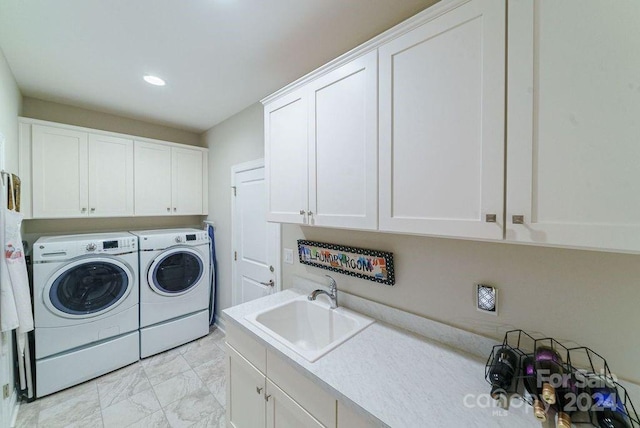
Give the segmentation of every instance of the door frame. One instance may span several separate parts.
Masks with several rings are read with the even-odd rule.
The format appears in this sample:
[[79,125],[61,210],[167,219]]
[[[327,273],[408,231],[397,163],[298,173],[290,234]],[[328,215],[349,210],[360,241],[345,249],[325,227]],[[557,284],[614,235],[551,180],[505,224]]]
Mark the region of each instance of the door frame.
[[[261,168],[265,169],[265,162],[263,157],[255,160],[233,165],[231,168],[231,185],[230,189],[231,211],[231,242],[230,255],[232,267],[231,300],[232,307],[238,304],[234,290],[237,278],[237,265],[234,259],[234,254],[236,246],[236,229],[237,225],[235,220],[236,210],[236,198],[235,194],[236,182],[235,178],[236,174]],[[282,291],[281,276],[281,224],[276,222],[277,226],[275,240],[276,250],[274,267],[275,281],[275,292]],[[266,183],[266,173],[265,175],[265,185]]]

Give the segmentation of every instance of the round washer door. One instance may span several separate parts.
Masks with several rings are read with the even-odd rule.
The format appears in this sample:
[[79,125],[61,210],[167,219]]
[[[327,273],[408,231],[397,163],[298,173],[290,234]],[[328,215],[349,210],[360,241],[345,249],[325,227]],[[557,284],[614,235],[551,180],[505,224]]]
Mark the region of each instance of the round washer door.
[[54,313],[60,316],[68,318],[88,318],[97,316],[112,310],[125,300],[134,285],[134,279],[129,266],[115,259],[100,257],[94,257],[77,260],[62,267],[53,274],[45,286],[43,297],[45,305]]
[[192,249],[180,247],[171,249],[162,253],[155,258],[148,271],[148,283],[155,292],[164,296],[178,296],[189,292],[198,284],[204,273],[204,263],[201,254]]

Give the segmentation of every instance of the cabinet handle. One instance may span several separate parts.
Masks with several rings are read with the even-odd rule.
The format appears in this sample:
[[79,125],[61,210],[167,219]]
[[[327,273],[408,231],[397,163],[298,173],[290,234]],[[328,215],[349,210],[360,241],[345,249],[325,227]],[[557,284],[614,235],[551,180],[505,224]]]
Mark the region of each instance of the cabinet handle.
[[488,223],[496,223],[497,221],[497,215],[495,214],[486,214],[485,221]]
[[96,209],[95,208],[91,208],[90,211],[92,213],[94,213]]
[[176,212],[177,210],[176,206],[175,208],[174,206],[173,211]]
[[170,212],[171,210],[168,206],[167,208],[167,212]]
[[270,395],[265,395],[265,401],[269,401],[269,398],[272,396]]
[[305,210],[300,210],[299,213],[301,215],[305,215]]
[[307,215],[308,213],[308,216],[313,216],[313,212],[312,211],[308,211]]
[[258,394],[262,394],[261,393],[263,389],[262,387],[256,387],[256,391]]
[[524,224],[524,216],[522,215],[513,215],[512,218],[512,223],[515,224]]
[[81,210],[82,213],[84,213],[88,210],[87,209],[83,207]]

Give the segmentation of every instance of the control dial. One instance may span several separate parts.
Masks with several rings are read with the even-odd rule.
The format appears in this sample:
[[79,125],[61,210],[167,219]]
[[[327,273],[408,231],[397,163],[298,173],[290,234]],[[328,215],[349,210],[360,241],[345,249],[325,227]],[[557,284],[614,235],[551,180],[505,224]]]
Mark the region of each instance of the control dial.
[[180,243],[184,241],[183,240],[182,236],[176,236],[175,239],[176,243]]
[[90,243],[86,246],[86,250],[89,251],[95,251],[97,249],[97,245],[94,243]]

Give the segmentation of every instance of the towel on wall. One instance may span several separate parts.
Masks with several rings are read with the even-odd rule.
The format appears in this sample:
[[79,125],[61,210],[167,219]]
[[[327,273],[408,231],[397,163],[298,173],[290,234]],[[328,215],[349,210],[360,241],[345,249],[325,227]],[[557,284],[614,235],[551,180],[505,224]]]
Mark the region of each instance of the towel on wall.
[[[34,324],[26,262],[20,229],[23,217],[19,212],[8,209],[9,205],[18,209],[19,189],[17,190],[12,175],[8,175],[8,200],[4,211],[5,255],[4,260],[8,273],[11,293],[7,289],[7,284],[3,284],[3,298],[6,293],[7,299],[1,302],[2,318],[2,331],[17,328],[18,348],[22,353],[26,342],[26,333],[34,329]],[[7,314],[6,320],[4,314],[5,310]],[[13,299],[9,298],[12,293]]]

